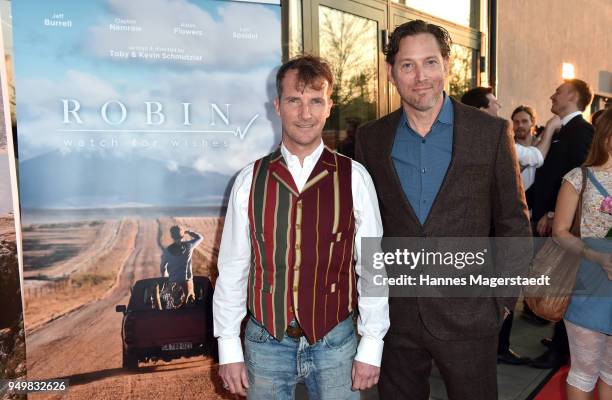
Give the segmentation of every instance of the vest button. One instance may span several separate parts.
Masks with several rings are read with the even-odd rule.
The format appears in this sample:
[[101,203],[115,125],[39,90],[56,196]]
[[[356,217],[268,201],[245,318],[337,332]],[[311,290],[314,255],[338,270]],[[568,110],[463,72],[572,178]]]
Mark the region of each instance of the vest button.
[[300,248],[300,244],[296,244],[295,247],[296,250],[299,250]]
[[298,286],[293,286],[293,291],[296,292],[298,291]]
[[298,229],[299,230],[301,225],[298,223],[296,224],[295,225],[296,229]]

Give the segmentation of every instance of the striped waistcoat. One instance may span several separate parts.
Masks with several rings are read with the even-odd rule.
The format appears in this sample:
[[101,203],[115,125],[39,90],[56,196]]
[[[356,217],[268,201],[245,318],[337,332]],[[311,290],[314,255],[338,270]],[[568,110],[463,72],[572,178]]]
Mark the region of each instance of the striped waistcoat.
[[279,150],[255,162],[249,205],[250,236],[252,245],[252,259],[248,285],[248,307],[253,316],[277,339],[282,339],[288,324],[294,316],[298,320],[309,342],[314,343],[347,317],[355,308],[357,300],[353,253],[355,229],[351,184],[351,160],[325,148],[300,194]]

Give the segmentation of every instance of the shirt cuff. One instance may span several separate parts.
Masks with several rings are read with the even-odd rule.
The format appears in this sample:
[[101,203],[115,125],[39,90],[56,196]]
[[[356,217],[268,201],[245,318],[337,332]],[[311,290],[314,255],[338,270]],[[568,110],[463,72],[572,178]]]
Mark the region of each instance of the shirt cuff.
[[218,342],[219,362],[220,365],[225,364],[241,362],[244,362],[244,358],[243,354],[241,341],[239,337],[233,338],[218,338]]
[[371,365],[378,367],[380,367],[384,343],[383,340],[377,339],[372,337],[362,336],[357,349],[357,353],[355,357],[355,360]]

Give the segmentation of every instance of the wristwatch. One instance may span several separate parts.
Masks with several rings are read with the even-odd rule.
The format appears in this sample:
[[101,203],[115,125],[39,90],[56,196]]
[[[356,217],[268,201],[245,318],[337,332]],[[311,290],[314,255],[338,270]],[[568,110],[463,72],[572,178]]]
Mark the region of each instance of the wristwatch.
[[555,212],[551,211],[548,211],[546,215],[548,219],[554,219],[555,215]]

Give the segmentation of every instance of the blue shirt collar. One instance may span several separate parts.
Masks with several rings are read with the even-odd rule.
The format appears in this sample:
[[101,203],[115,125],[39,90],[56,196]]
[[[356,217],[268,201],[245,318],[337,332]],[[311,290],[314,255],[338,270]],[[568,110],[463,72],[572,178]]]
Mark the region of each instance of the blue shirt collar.
[[[452,103],[449,96],[444,92],[443,93],[444,98],[442,107],[437,117],[435,122],[439,122],[443,124],[452,125],[453,123],[453,119],[454,115]],[[403,110],[402,115],[402,120],[401,122],[406,124],[410,129],[410,125],[408,122],[405,110]]]

